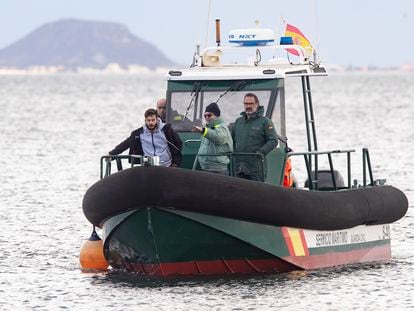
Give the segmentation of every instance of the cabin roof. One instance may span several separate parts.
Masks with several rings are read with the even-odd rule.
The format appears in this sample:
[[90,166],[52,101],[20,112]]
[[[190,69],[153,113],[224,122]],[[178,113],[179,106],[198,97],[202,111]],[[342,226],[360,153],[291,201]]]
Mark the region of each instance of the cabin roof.
[[[327,71],[322,63],[311,61],[303,48],[297,45],[268,45],[264,46],[225,46],[209,47],[205,49],[200,53],[195,53],[192,68],[172,70],[167,74],[167,80],[172,80],[176,81],[185,80],[220,80],[243,79],[265,79],[284,78],[290,76],[327,76]],[[285,49],[295,50],[299,56],[291,59]],[[250,56],[256,54],[255,60]]]
[[327,74],[326,68],[321,64],[314,66],[307,64],[300,64],[296,65],[288,64],[265,64],[263,65],[253,66],[245,65],[226,65],[214,67],[205,67],[197,66],[192,68],[172,70],[167,74],[167,80],[179,81],[182,80],[220,80],[253,79],[264,79],[283,78],[295,76],[326,76]]

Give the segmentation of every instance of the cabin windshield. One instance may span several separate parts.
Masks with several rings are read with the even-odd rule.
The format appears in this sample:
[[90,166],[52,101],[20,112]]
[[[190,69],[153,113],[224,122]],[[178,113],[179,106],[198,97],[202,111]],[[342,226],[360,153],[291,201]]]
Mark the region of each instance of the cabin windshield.
[[244,109],[243,100],[246,93],[255,93],[259,99],[260,105],[264,107],[264,114],[270,118],[277,115],[278,120],[274,120],[276,128],[280,128],[281,120],[280,107],[274,107],[281,101],[277,99],[277,85],[276,80],[240,80],[238,81],[203,81],[169,82],[169,93],[168,95],[170,104],[167,113],[167,121],[172,124],[173,128],[178,131],[191,131],[192,126],[196,125],[200,126],[205,123],[204,117],[205,107],[213,102],[217,102],[221,112],[221,117],[227,125],[234,123]]

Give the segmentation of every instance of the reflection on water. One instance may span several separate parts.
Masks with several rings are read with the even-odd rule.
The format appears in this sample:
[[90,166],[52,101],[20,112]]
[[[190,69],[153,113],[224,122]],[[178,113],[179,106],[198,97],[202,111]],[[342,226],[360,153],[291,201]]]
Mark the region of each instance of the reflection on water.
[[[328,310],[347,309],[391,309],[414,307],[411,291],[413,287],[414,241],[412,202],[407,216],[391,227],[393,259],[389,262],[368,264],[267,276],[193,279],[189,278],[149,279],[125,272],[83,273],[79,270],[78,255],[83,241],[89,237],[92,227],[83,216],[81,208],[82,197],[87,188],[99,178],[99,158],[142,123],[145,109],[154,106],[157,98],[165,93],[165,83],[161,76],[101,75],[80,76],[74,75],[57,75],[53,76],[0,76],[0,145],[2,149],[0,164],[3,183],[0,189],[0,310],[35,309],[108,310],[112,309],[179,310],[197,309],[214,310],[320,309]],[[375,178],[385,177],[389,183],[401,188],[413,203],[414,165],[412,160],[414,135],[414,76],[405,74],[361,75],[345,74],[315,79],[312,85],[320,150],[370,147]],[[290,145],[296,152],[305,149],[303,114],[297,112],[302,110],[302,96],[290,79],[287,84],[287,132]],[[299,178],[303,163],[292,163]],[[361,170],[359,153],[352,168]]]
[[254,275],[246,276],[242,275],[236,276],[209,276],[205,277],[173,276],[161,278],[162,277],[148,277],[124,271],[116,271],[112,270],[104,273],[91,273],[90,275],[93,279],[92,283],[96,285],[110,283],[117,287],[148,288],[195,287],[200,286],[219,287],[226,286],[230,288],[247,286],[253,291],[265,286],[274,287],[277,283],[277,286],[284,286],[284,284],[298,281],[302,283],[311,282],[316,279],[320,280],[324,278],[330,279],[336,275],[341,276],[351,275],[356,272],[366,270],[373,274],[381,272],[385,267],[394,267],[399,264],[393,260],[388,262],[375,262],[314,270],[300,271],[293,271],[285,273],[270,275]]

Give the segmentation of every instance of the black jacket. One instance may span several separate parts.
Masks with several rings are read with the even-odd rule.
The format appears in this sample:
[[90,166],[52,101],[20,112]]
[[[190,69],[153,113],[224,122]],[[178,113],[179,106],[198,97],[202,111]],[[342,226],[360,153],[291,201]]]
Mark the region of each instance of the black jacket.
[[[129,154],[136,155],[143,155],[143,151],[140,138],[140,135],[143,131],[143,127],[141,127],[131,132],[130,136],[123,141],[112,150],[108,153],[111,155],[116,155],[120,154],[129,148]],[[172,164],[177,166],[181,163],[181,159],[182,141],[178,135],[173,129],[170,124],[165,124],[162,130],[166,138],[172,158]]]

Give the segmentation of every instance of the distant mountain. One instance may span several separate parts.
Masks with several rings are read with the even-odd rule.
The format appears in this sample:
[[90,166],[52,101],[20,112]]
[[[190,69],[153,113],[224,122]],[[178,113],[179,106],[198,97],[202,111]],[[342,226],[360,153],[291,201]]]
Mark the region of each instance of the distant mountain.
[[0,67],[7,67],[26,68],[30,66],[61,66],[72,69],[79,67],[86,67],[103,68],[110,63],[117,63],[122,66],[135,64],[153,68],[175,64],[153,45],[135,36],[123,25],[115,23],[105,22],[86,21],[73,19],[66,19],[55,22],[48,23],[36,29],[25,37],[0,51]]

